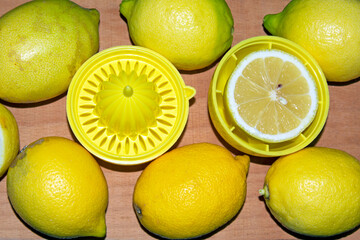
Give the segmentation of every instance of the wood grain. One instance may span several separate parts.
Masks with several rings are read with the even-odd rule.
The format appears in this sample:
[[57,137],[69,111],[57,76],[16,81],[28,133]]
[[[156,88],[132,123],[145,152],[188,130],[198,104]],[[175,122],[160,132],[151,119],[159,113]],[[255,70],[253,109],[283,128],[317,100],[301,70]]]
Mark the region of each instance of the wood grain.
[[[296,239],[302,237],[285,230],[272,218],[263,201],[259,196],[258,189],[262,188],[264,178],[269,167],[275,159],[259,158],[252,157],[248,179],[247,198],[243,208],[236,218],[220,230],[208,236],[208,239]],[[360,159],[360,128],[359,124],[360,116],[360,81],[353,81],[347,84],[329,84],[330,98],[330,109],[327,123],[322,133],[313,145],[330,147],[343,150]],[[135,182],[146,164],[132,167],[117,166],[98,160],[108,181],[109,191],[109,203],[106,216],[107,228],[107,239],[154,239],[154,237],[145,231],[139,224],[132,208],[132,193]],[[65,113],[66,93],[58,98],[40,104],[24,105],[15,105],[1,102],[12,111],[19,125],[21,148],[39,138],[47,136],[61,136],[76,140],[69,127]],[[218,62],[209,68],[193,73],[181,73],[186,85],[193,86],[198,91],[195,97],[191,102],[188,123],[183,134],[174,147],[200,142],[209,142],[225,146],[235,154],[242,154],[232,148],[221,139],[211,124],[207,108],[207,95],[209,86],[213,73]],[[235,21],[234,38],[233,45],[247,38],[266,34],[262,26],[262,19],[266,14],[280,12],[290,0],[227,0]],[[118,11],[121,0],[114,1],[106,0],[74,0],[83,7],[98,9],[101,15],[100,26],[100,50],[115,46],[131,44],[126,23],[120,16]],[[34,239],[45,238],[32,230],[19,219],[12,209],[6,194],[6,176],[0,179],[0,239]],[[25,0],[1,0],[0,7],[0,15],[25,2]],[[343,239],[360,239],[360,230],[355,230],[352,234],[343,236]]]

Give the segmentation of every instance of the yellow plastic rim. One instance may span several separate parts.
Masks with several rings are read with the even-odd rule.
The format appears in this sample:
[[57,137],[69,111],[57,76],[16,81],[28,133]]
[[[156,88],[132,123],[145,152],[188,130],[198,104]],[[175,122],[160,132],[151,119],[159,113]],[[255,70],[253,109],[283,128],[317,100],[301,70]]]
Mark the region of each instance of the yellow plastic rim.
[[[247,154],[263,157],[276,157],[289,154],[300,150],[308,145],[318,136],[325,125],[329,109],[329,95],[327,81],[320,67],[313,57],[305,50],[302,47],[291,41],[280,37],[272,36],[258,36],[240,42],[228,51],[221,60],[214,73],[210,86],[208,97],[208,106],[210,117],[214,126],[225,141],[235,148]],[[245,132],[235,124],[224,106],[225,103],[224,94],[226,84],[232,73],[240,61],[246,56],[252,52],[266,49],[277,49],[288,53],[298,58],[306,67],[316,82],[316,86],[318,91],[318,109],[315,117],[311,124],[297,137],[291,140],[278,143],[268,143],[254,138]]]
[[135,46],[118,46],[101,51],[86,61],[78,70],[69,86],[67,101],[67,115],[70,126],[75,136],[86,149],[94,155],[108,162],[121,165],[134,165],[150,161],[161,155],[174,145],[182,133],[187,121],[189,108],[189,101],[195,94],[195,89],[185,85],[177,69],[165,58],[159,54],[146,48]]

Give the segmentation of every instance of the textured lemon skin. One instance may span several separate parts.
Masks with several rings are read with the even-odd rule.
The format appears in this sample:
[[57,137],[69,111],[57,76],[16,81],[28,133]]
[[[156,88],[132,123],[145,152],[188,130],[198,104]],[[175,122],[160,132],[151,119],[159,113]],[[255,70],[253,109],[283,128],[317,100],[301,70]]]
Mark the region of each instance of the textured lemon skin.
[[337,82],[345,82],[360,77],[360,25],[358,20],[360,17],[360,1],[354,0],[345,1],[341,0],[292,0],[284,9],[281,13],[266,15],[264,18],[264,26],[271,34],[283,37],[293,41],[305,48],[317,61],[321,67],[328,81]]
[[136,184],[133,199],[134,209],[141,224],[151,232],[169,239],[181,239],[197,237],[212,232],[232,219],[240,209],[245,201],[246,191],[246,177],[249,165],[249,156],[239,156],[233,157],[229,151],[222,147],[207,143],[198,143],[181,147],[168,152],[152,162],[141,174]]
[[352,156],[342,151],[334,149],[318,147],[309,147],[298,152],[287,156],[281,157],[270,167],[265,179],[265,185],[268,189],[269,196],[265,197],[266,203],[274,217],[287,228],[295,232],[306,235],[317,236],[329,236],[336,235],[351,230],[360,224],[360,162]]
[[149,48],[163,55],[175,65],[178,69],[185,70],[194,70],[203,68],[208,66],[220,57],[232,45],[233,20],[231,12],[225,0],[201,0],[197,1],[189,0],[123,0],[120,6],[120,11],[127,21],[130,35],[133,42],[137,45]]
[[16,120],[11,112],[4,106],[0,103],[0,134],[2,134],[0,142],[1,146],[0,149],[4,149],[0,154],[1,159],[0,172],[0,178],[4,175],[12,161],[18,153],[19,149],[19,137],[18,126]]
[[39,140],[29,145],[18,155],[9,168],[7,178],[7,192],[11,203],[15,211],[25,222],[38,231],[50,236],[61,238],[71,238],[81,236],[87,236],[104,237],[106,233],[105,216],[105,212],[108,201],[108,190],[105,178],[98,164],[92,156],[83,148],[78,144],[65,138],[57,137],[47,137]]
[[23,4],[0,17],[0,98],[6,101],[16,103],[26,103],[37,102],[49,99],[64,93],[67,89],[72,77],[83,62],[98,51],[99,45],[98,29],[99,17],[98,11],[85,9],[68,0],[49,0],[43,1],[36,0]]

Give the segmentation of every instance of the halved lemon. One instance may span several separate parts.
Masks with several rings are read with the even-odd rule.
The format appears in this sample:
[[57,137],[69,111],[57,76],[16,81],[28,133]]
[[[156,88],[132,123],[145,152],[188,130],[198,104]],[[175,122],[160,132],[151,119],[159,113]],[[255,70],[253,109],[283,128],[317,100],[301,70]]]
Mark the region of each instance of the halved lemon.
[[286,141],[295,138],[300,135],[302,131],[308,127],[315,117],[318,106],[318,101],[316,85],[314,80],[304,64],[296,57],[280,50],[269,49],[252,52],[240,61],[229,79],[225,91],[225,96],[226,106],[236,125],[255,138],[267,142],[273,143]]

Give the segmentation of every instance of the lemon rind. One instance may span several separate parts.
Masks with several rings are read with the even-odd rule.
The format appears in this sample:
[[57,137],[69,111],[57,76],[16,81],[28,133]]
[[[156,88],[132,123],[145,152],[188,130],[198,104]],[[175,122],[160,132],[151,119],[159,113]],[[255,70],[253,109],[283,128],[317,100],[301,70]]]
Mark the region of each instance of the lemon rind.
[[[300,135],[311,123],[315,118],[318,107],[318,95],[315,81],[306,67],[298,58],[290,54],[280,50],[270,49],[272,50],[267,49],[253,52],[248,55],[240,61],[231,75],[228,81],[225,92],[226,100],[228,104],[228,109],[237,126],[253,137],[260,140],[271,143],[282,142],[293,139]],[[285,61],[289,61],[295,65],[306,79],[309,86],[309,94],[312,99],[308,114],[302,120],[300,125],[296,128],[285,133],[274,134],[265,134],[247,124],[236,110],[238,106],[234,100],[234,89],[238,78],[242,73],[246,66],[252,61],[258,58],[260,54],[262,58],[271,57],[280,57]]]

